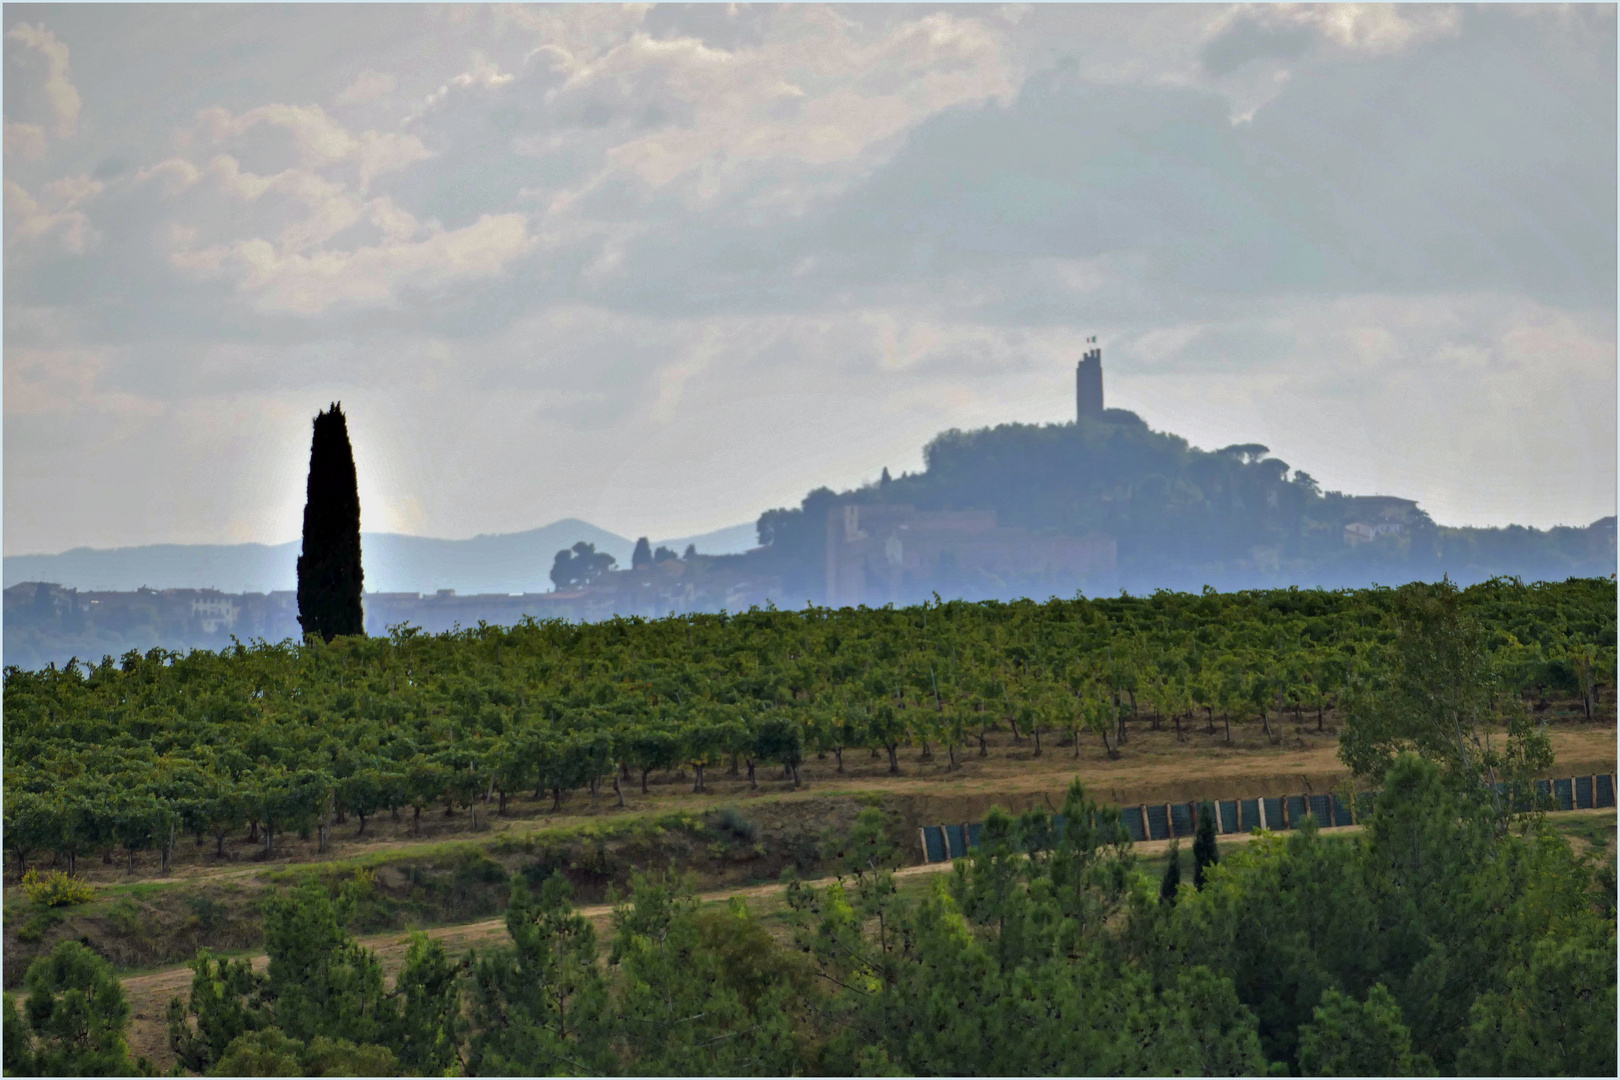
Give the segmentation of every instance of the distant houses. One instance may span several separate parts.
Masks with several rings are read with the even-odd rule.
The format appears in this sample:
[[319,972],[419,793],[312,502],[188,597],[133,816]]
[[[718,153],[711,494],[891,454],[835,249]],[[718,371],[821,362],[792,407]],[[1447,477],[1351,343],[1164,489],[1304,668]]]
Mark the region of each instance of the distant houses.
[[1352,547],[1384,537],[1407,535],[1415,523],[1426,520],[1414,500],[1385,496],[1353,496],[1345,499],[1344,504],[1355,519],[1343,527],[1344,542]]
[[925,512],[904,504],[846,504],[829,509],[826,546],[826,604],[833,607],[915,602],[936,591],[949,595],[997,594],[1015,583],[1040,582],[1072,594],[1077,588],[1105,583],[1117,572],[1117,544],[1110,536],[1034,536],[1023,529],[998,527],[995,510]]

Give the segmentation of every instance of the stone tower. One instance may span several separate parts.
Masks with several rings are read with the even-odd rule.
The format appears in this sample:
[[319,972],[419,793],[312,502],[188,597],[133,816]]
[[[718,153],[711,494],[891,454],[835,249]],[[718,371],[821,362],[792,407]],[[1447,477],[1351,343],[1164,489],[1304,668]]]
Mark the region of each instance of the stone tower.
[[1100,347],[1093,347],[1084,353],[1077,366],[1076,381],[1077,419],[1100,417],[1104,409],[1103,383]]

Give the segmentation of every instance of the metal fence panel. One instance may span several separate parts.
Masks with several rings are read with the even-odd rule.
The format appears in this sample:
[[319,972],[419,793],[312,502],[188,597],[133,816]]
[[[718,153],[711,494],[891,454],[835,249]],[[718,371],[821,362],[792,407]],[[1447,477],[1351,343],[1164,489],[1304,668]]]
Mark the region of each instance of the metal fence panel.
[[1333,827],[1332,797],[1324,795],[1310,796],[1310,813],[1315,817],[1317,824],[1321,827]]
[[1192,804],[1184,803],[1175,803],[1170,805],[1170,822],[1173,833],[1178,837],[1186,837],[1194,835],[1196,828],[1196,818],[1194,814]]
[[943,830],[942,826],[927,826],[922,828],[927,860],[929,863],[946,861],[948,857]]
[[1612,807],[1616,805],[1614,779],[1613,774],[1601,774],[1596,777],[1596,788],[1594,806],[1598,808]]
[[1590,776],[1579,776],[1574,778],[1574,805],[1576,809],[1589,809],[1593,807],[1593,796],[1594,778]]
[[1308,806],[1304,796],[1291,795],[1286,797],[1287,809],[1287,828],[1297,828],[1308,812]]
[[1335,827],[1344,827],[1352,824],[1352,815],[1350,805],[1338,795],[1331,796],[1332,808],[1332,820]]
[[1151,840],[1163,840],[1170,839],[1169,820],[1166,808],[1163,804],[1147,804],[1146,809],[1146,816],[1148,833]]
[[1574,810],[1574,799],[1572,778],[1553,780],[1553,794],[1556,810]]
[[1147,831],[1141,808],[1137,806],[1123,808],[1121,815],[1121,821],[1131,838],[1135,842],[1141,842],[1148,839]]
[[1280,830],[1285,828],[1283,813],[1283,798],[1267,798],[1263,800],[1264,814],[1264,819],[1266,826],[1269,830]]
[[1231,800],[1218,803],[1220,832],[1225,833],[1235,833],[1240,831],[1238,818],[1239,812],[1239,801]]
[[1257,799],[1241,800],[1241,816],[1240,831],[1248,832],[1260,826],[1260,813],[1259,806],[1261,802]]

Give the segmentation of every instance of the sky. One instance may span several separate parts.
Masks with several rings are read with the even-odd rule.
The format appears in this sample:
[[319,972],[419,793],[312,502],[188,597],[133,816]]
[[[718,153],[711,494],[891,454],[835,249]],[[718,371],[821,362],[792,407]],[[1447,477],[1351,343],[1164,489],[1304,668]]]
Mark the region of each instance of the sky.
[[742,6],[4,5],[4,553],[156,543],[282,542],[298,535],[312,416],[339,399],[350,419],[366,528],[459,539],[579,517],[624,535],[681,535],[748,521],[823,484],[839,489],[922,466],[922,446],[942,429],[1072,419],[1075,363],[1092,334],[1103,348],[1107,401],[1206,448],[1257,441],[1328,489],[1415,497],[1442,525],[1583,524],[1616,511],[1616,6]]

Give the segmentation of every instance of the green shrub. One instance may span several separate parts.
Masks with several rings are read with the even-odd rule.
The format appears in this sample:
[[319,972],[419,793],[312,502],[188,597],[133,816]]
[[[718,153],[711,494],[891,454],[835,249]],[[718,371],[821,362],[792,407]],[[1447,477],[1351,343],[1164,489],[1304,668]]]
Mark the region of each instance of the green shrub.
[[96,896],[93,887],[75,876],[58,870],[41,875],[36,869],[30,869],[24,875],[21,884],[26,895],[36,903],[46,907],[66,907],[88,902]]
[[760,829],[759,825],[743,816],[738,810],[732,807],[719,809],[715,816],[714,828],[719,831],[724,831],[741,840],[751,843],[758,841]]
[[141,936],[146,928],[145,914],[141,904],[131,896],[122,896],[113,904],[107,915],[108,920],[119,933],[126,936]]
[[481,852],[474,852],[463,856],[456,866],[455,873],[456,883],[461,886],[486,884],[491,885],[507,885],[511,876],[503,865]]
[[34,911],[17,931],[18,940],[32,944],[41,940],[49,929],[61,921],[62,915],[56,910],[49,908],[42,908]]

